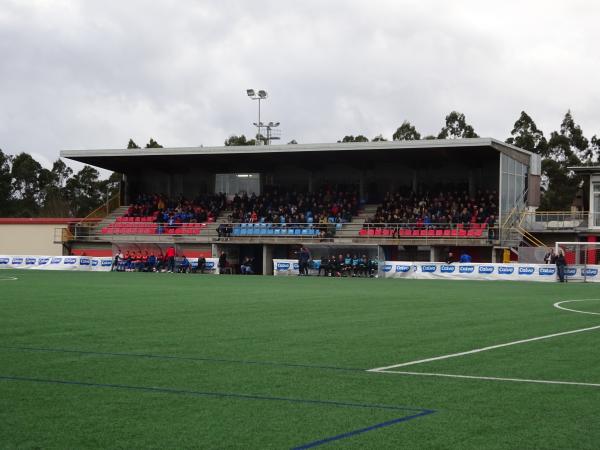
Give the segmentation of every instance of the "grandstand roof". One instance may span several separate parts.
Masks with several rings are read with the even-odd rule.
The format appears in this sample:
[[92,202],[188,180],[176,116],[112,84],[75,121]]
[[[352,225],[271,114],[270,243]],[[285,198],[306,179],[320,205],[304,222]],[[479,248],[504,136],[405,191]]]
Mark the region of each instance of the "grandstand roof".
[[194,147],[167,148],[62,150],[59,156],[113,171],[125,172],[145,166],[155,166],[159,164],[172,165],[176,160],[179,164],[198,163],[217,159],[222,163],[231,156],[238,160],[242,154],[250,158],[274,156],[280,159],[282,154],[299,156],[303,154],[310,156],[317,152],[324,154],[337,154],[341,151],[357,157],[366,152],[372,157],[375,150],[378,156],[388,155],[392,152],[405,151],[407,157],[417,151],[421,153],[426,150],[447,152],[452,151],[468,151],[470,155],[476,154],[478,150],[483,149],[504,153],[526,164],[530,163],[531,153],[522,149],[492,138],[472,138],[468,139],[447,139],[400,141],[388,141],[356,143],[300,144],[244,146]]

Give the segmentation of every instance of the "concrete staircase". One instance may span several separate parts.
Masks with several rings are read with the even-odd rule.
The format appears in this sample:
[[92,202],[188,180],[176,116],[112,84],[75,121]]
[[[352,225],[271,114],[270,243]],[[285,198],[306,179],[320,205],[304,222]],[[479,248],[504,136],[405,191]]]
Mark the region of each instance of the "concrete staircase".
[[104,227],[114,222],[119,217],[125,214],[130,206],[121,206],[112,211],[111,213],[104,217],[101,221],[96,224],[95,230],[100,231]]
[[349,226],[345,226],[340,230],[336,232],[336,237],[342,238],[347,237],[356,237],[363,224],[371,219],[374,215],[376,211],[380,204],[365,204],[363,208],[359,212],[357,216],[353,217],[351,222],[350,222]]

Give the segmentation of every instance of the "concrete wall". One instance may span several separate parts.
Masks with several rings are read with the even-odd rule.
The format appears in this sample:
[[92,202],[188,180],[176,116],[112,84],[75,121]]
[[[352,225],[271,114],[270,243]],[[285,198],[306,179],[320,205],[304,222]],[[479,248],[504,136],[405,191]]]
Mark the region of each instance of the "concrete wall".
[[64,254],[62,244],[54,244],[54,234],[56,228],[63,228],[67,226],[63,224],[51,224],[47,223],[43,224],[36,223],[26,224],[12,224],[0,223],[0,254],[5,255],[41,255],[56,256]]

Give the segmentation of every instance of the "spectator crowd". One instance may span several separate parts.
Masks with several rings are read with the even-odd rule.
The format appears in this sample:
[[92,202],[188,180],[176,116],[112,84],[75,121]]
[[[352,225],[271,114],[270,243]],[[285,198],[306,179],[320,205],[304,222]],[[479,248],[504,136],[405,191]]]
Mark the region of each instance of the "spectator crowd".
[[498,195],[496,191],[479,191],[472,197],[465,191],[450,190],[446,191],[438,191],[434,194],[429,193],[417,194],[411,191],[391,193],[386,193],[383,202],[377,209],[374,216],[366,222],[383,226],[391,224],[407,224],[412,227],[423,228],[434,228],[460,224],[466,229],[472,224],[483,224],[489,227],[495,227],[498,210]]
[[226,204],[226,196],[223,194],[200,195],[191,200],[181,196],[175,199],[171,199],[161,194],[139,194],[124,216],[129,217],[153,217],[153,221],[159,224],[165,224],[172,227],[185,223],[195,223],[214,222],[221,210],[225,208]]

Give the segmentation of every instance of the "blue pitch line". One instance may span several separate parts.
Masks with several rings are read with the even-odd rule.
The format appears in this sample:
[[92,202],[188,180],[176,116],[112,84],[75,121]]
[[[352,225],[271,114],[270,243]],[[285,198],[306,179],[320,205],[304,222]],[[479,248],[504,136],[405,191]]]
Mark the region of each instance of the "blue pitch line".
[[315,441],[293,448],[293,450],[302,450],[312,448],[334,441],[340,440],[378,429],[426,416],[435,412],[434,410],[423,410],[420,413],[408,416],[406,416],[380,423],[364,428]]
[[111,356],[131,357],[189,361],[217,362],[228,363],[254,365],[260,365],[280,367],[306,368],[330,370],[363,372],[368,369],[363,368],[347,368],[332,366],[311,365],[307,364],[284,363],[265,361],[241,360],[224,359],[220,358],[194,357],[183,357],[168,355],[140,354],[132,353],[110,352],[89,351],[81,350],[26,347],[0,346],[0,349],[16,350],[38,352],[71,353],[86,355]]
[[62,380],[47,379],[13,376],[0,375],[0,380],[9,381],[42,383],[102,388],[109,388],[182,395],[201,396],[219,398],[231,398],[247,400],[256,400],[285,402],[342,407],[418,412],[416,413],[341,434],[297,446],[292,450],[299,450],[312,448],[326,444],[330,442],[347,438],[385,427],[426,416],[437,411],[431,410],[398,406],[375,404],[365,404],[323,400],[303,399],[232,393],[197,391],[179,389],[141,386]]
[[203,391],[199,391],[169,388],[102,383],[98,383],[79,381],[61,380],[25,377],[4,375],[0,375],[0,380],[11,381],[19,381],[40,383],[70,385],[131,390],[195,396],[201,396],[223,398],[230,398],[287,402],[295,403],[316,404],[332,406],[360,408],[405,411],[418,411],[422,413],[425,409],[400,406],[373,404],[354,403],[324,400],[302,399],[246,394]]

